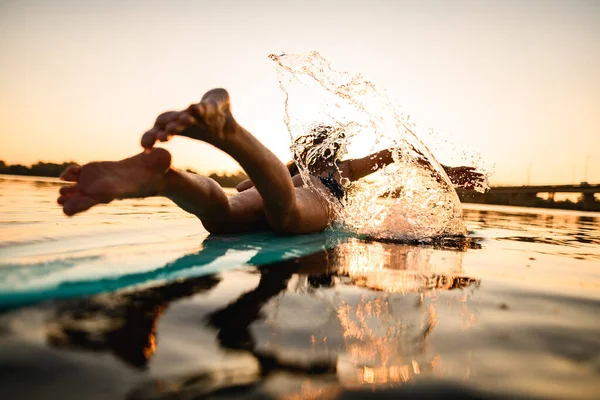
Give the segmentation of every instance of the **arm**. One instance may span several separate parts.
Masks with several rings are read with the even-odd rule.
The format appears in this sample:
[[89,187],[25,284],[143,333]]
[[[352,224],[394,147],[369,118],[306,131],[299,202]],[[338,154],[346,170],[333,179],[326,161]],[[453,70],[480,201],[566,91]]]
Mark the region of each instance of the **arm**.
[[[369,175],[382,168],[394,162],[392,149],[385,149],[360,159],[353,159],[342,162],[340,168],[343,176],[351,181],[357,180]],[[431,170],[432,166],[423,154],[415,148],[411,146],[412,150],[418,154],[417,163],[426,168]],[[448,168],[442,165],[445,170]],[[346,175],[344,175],[344,171],[346,171]]]
[[[393,162],[392,153],[391,151],[386,149],[363,158],[343,161],[338,164],[341,177],[353,181],[357,180],[372,173],[381,168]],[[254,186],[251,180],[248,179],[238,184],[235,189],[239,192],[242,192],[251,188]],[[293,161],[289,161],[286,165],[292,176],[298,173],[297,167]]]
[[338,165],[342,178],[345,178],[351,181],[355,181],[369,175],[393,162],[392,153],[388,148],[365,157],[343,161]]
[[[386,149],[362,158],[341,161],[338,165],[341,177],[351,181],[355,181],[371,174],[393,162],[392,150]],[[483,174],[477,171],[472,167],[461,166],[459,167],[451,167],[441,164],[454,186],[460,188],[472,190],[479,183],[484,182],[485,178]],[[250,179],[240,183],[236,188],[239,193],[254,186]],[[289,162],[287,166],[292,175],[297,174],[297,168],[293,162]],[[425,158],[421,158],[417,161],[424,166],[431,166]],[[295,168],[294,172],[291,168]]]
[[[386,149],[363,158],[347,160],[340,163],[339,167],[341,172],[342,177],[354,181],[363,178],[393,162],[392,150]],[[457,167],[451,167],[440,164],[447,174],[454,187],[472,190],[479,184],[483,183],[485,179],[484,175],[476,170],[472,167],[461,166]],[[416,161],[421,165],[427,167],[431,167],[428,161],[423,157]],[[420,152],[416,152],[422,156]]]

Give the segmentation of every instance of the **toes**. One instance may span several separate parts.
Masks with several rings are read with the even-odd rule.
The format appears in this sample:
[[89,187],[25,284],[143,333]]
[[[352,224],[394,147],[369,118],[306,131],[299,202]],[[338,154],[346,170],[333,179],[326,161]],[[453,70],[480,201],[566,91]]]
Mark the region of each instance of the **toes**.
[[213,102],[219,104],[229,104],[230,99],[228,93],[225,89],[221,88],[217,88],[209,91],[205,93],[201,101],[202,103],[207,102]]
[[178,122],[179,124],[185,126],[183,127],[188,127],[194,125],[195,125],[199,122],[187,111],[185,111],[180,114],[178,118]]
[[171,138],[172,134],[168,132],[166,128],[163,129],[155,127],[143,134],[141,141],[141,146],[147,149],[151,149],[157,141],[163,142],[167,141]]
[[73,186],[64,186],[59,189],[59,192],[61,196],[67,196],[73,194],[77,191],[77,186],[75,185],[71,185]]
[[177,118],[167,124],[164,129],[169,135],[176,135],[181,133],[187,128],[189,128],[197,124],[197,119],[193,117],[189,110],[184,111],[179,114]]
[[57,200],[57,202],[59,205],[63,205],[67,202],[70,197],[72,197],[72,194],[69,194],[65,195],[60,195]]
[[163,127],[168,123],[176,119],[180,112],[176,111],[169,111],[163,113],[158,116],[155,123],[155,127]]
[[222,125],[230,107],[229,96],[226,90],[222,89],[213,89],[205,94],[200,103],[190,105],[187,110],[181,112],[171,111],[160,114],[157,118],[154,127],[142,135],[141,143],[144,148],[151,149],[157,141],[167,141],[174,135],[184,134],[186,136],[191,136],[184,133],[188,128],[198,125],[209,125],[213,127],[218,127]]
[[157,139],[157,134],[160,130],[156,127],[151,129],[142,135],[141,143],[142,147],[148,149],[152,148]]
[[69,198],[77,192],[77,188],[76,184],[71,186],[64,186],[59,189],[59,193],[60,195],[57,200],[57,204],[64,205]]
[[63,211],[66,215],[70,216],[87,210],[93,206],[100,203],[95,200],[89,197],[83,195],[79,193],[75,193],[64,200],[63,205]]
[[206,105],[202,103],[197,103],[199,104],[193,104],[189,106],[187,110],[186,110],[189,115],[195,118],[202,119],[205,117],[206,113]]
[[177,120],[167,124],[164,130],[167,134],[168,135],[173,136],[171,135],[176,135],[180,133],[184,130],[185,127]]
[[142,135],[141,143],[144,148],[148,149],[152,148],[156,141],[159,140],[164,142],[170,138],[169,134],[165,132],[166,126],[173,122],[176,122],[181,112],[174,111],[171,111],[160,114],[155,121],[154,127]]
[[76,165],[72,165],[68,167],[60,174],[60,179],[66,181],[77,182],[79,178],[79,176],[81,172],[81,167]]
[[164,130],[162,130],[156,134],[156,140],[163,142],[170,140],[173,134],[169,133],[166,129]]

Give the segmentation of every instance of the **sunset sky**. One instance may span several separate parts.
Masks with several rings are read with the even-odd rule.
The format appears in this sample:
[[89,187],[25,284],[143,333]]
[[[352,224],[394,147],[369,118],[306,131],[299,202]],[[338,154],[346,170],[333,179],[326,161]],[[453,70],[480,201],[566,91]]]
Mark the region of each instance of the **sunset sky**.
[[[412,115],[423,132],[433,129],[435,133],[423,138],[443,162],[475,163],[491,173],[491,184],[568,183],[584,181],[587,163],[587,181],[600,184],[600,1],[473,0],[469,1],[435,0],[223,0],[219,1],[87,0],[0,0],[0,158],[8,163],[114,160],[140,152],[139,139],[161,111],[184,108],[214,86],[229,89],[236,119],[284,160],[289,158],[289,137],[283,121],[283,105],[274,63],[267,58],[270,53],[318,51],[338,69],[363,73]],[[175,165],[205,172],[239,169],[233,160],[206,145],[177,137],[164,146],[172,152]]]

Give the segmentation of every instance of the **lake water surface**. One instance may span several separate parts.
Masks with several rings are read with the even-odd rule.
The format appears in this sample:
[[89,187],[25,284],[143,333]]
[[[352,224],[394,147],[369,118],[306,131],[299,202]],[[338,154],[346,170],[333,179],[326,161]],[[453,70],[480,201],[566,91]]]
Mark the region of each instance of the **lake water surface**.
[[[65,217],[55,202],[59,182],[53,179],[0,176],[0,301],[0,389],[1,399],[62,398],[66,399],[261,398],[309,399],[413,396],[417,395],[584,399],[598,398],[600,391],[600,216],[594,213],[495,206],[464,205],[464,213],[471,240],[460,245],[427,247],[342,238],[308,255],[299,251],[294,259],[257,267],[250,261],[268,245],[243,248],[217,246],[198,221],[164,199],[128,200],[101,206],[74,218]],[[39,302],[40,296],[61,282],[63,288],[78,288],[92,278],[105,283],[97,295],[81,297],[76,290],[56,292],[53,299]],[[212,257],[198,273],[198,261],[208,254]]]

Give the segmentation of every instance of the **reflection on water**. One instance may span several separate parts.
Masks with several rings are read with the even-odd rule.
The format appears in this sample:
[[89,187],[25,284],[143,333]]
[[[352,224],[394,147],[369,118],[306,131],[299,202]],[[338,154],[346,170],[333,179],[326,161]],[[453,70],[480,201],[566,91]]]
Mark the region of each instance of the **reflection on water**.
[[[463,210],[470,238],[424,246],[346,238],[318,247],[307,238],[301,246],[322,250],[291,261],[261,266],[272,259],[268,236],[251,243],[209,238],[197,222],[163,199],[116,202],[71,220],[63,217],[54,202],[56,186],[37,185],[25,179],[8,184],[0,179],[0,257],[0,293],[25,283],[63,282],[73,288],[92,275],[106,294],[60,301],[0,313],[0,386],[10,394],[7,398],[42,398],[58,393],[77,400],[110,391],[104,398],[337,398],[349,394],[378,395],[393,387],[409,398],[430,394],[465,396],[465,387],[489,390],[504,397],[589,398],[599,391],[600,323],[596,317],[600,301],[600,220],[597,214],[554,210],[468,205]],[[459,384],[459,389],[444,386],[435,390],[436,382]],[[275,251],[298,255],[295,247]],[[409,392],[423,383],[427,392]],[[230,260],[226,268],[213,260]]]
[[[380,292],[376,295],[362,295],[358,302],[341,301],[337,313],[343,332],[347,359],[356,370],[354,379],[346,375],[346,384],[380,384],[405,382],[422,373],[432,373],[440,355],[430,353],[426,340],[438,324],[436,305],[438,291],[470,287],[477,288],[480,282],[476,279],[462,276],[462,262],[464,251],[442,251],[432,248],[396,245],[387,243],[363,243],[357,240],[350,240],[344,250],[335,253],[340,275],[346,278],[342,282]],[[406,302],[404,298],[389,295],[396,293],[406,294],[413,293],[419,294],[415,302]]]
[[378,290],[390,293],[405,293],[437,288],[442,289],[449,289],[455,287],[463,282],[468,282],[470,278],[462,279],[460,276],[464,252],[456,250],[441,251],[432,247],[403,245],[399,244],[372,242],[368,243],[355,239],[350,239],[344,246],[344,250],[335,252],[335,261],[340,267],[340,274],[350,276],[352,284],[374,290]]
[[[538,244],[552,245],[553,254],[562,255],[582,259],[593,259],[600,260],[600,255],[597,251],[597,247],[600,243],[600,218],[591,213],[586,214],[559,210],[541,210],[533,213],[531,209],[512,207],[496,207],[498,210],[481,209],[473,205],[464,210],[466,220],[470,221],[473,228],[495,233],[495,239]],[[566,247],[570,251],[564,251]]]
[[120,294],[110,294],[57,304],[54,317],[46,323],[48,344],[61,348],[82,349],[94,351],[106,351],[114,353],[118,358],[134,367],[145,367],[156,350],[156,326],[158,319],[166,309],[169,303],[183,297],[208,291],[218,284],[219,278],[212,276],[169,285],[153,290],[143,290]]
[[[580,244],[600,244],[600,238],[598,234],[600,219],[592,215],[580,215],[580,213],[558,212],[551,210],[545,210],[548,214],[528,212],[506,212],[508,207],[504,207],[497,211],[467,208],[464,211],[466,220],[473,221],[475,226],[486,229],[501,229],[524,232],[528,233],[526,237],[530,237],[532,242],[537,242],[573,246]],[[545,237],[541,235],[535,233],[544,233]]]
[[[460,251],[367,242],[356,239],[347,239],[332,249],[320,252],[289,262],[282,262],[258,268],[260,278],[257,286],[225,306],[210,312],[204,320],[206,325],[215,331],[217,342],[223,349],[239,351],[252,355],[258,366],[258,371],[221,372],[218,379],[206,371],[164,382],[160,385],[182,393],[207,394],[207,388],[223,390],[222,372],[229,376],[226,388],[254,385],[268,377],[282,372],[329,379],[344,387],[405,382],[419,374],[433,374],[439,358],[428,346],[428,338],[438,324],[436,305],[439,290],[478,288],[479,280],[462,275],[462,260],[464,253]],[[47,341],[54,347],[110,352],[133,367],[146,367],[161,340],[156,334],[157,321],[173,302],[188,296],[206,296],[219,285],[221,279],[215,274],[149,289],[103,295],[61,303],[56,308],[54,316],[47,322]],[[322,320],[310,329],[310,352],[302,354],[289,354],[276,337],[270,337],[274,332],[285,328],[288,322],[285,297],[309,293],[311,297],[321,299],[324,313],[335,316],[336,321]],[[269,323],[268,344],[258,340],[251,326],[260,321]],[[356,296],[346,294],[353,288],[369,289]],[[153,385],[141,387],[137,393],[146,393]],[[170,265],[190,262],[186,256]],[[462,297],[462,305],[471,291],[467,290]]]

